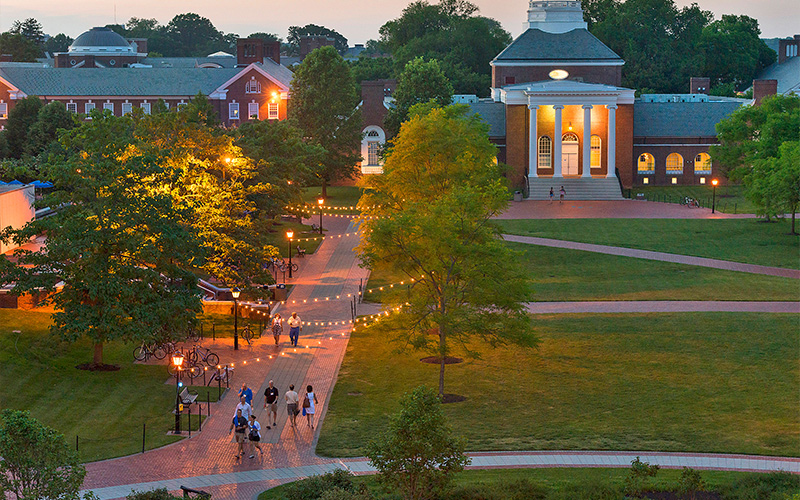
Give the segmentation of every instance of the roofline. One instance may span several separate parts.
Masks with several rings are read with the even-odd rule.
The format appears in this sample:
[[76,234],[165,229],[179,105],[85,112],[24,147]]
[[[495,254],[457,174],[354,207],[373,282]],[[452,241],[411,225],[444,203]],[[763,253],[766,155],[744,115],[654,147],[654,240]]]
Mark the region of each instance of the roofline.
[[494,60],[490,62],[490,66],[550,66],[559,63],[564,66],[622,66],[626,63],[621,59],[611,59],[599,60],[595,59],[589,60],[567,60],[559,59],[547,60],[543,59],[531,60],[519,60],[504,59],[500,60]]
[[223,94],[227,92],[227,88],[233,83],[238,80],[247,72],[252,69],[254,69],[263,76],[279,86],[282,90],[281,95],[285,92],[289,92],[290,88],[279,81],[267,72],[255,62],[250,64],[232,77],[209,94],[209,96],[222,93]]
[[109,95],[73,95],[69,94],[61,95],[54,94],[44,95],[36,95],[43,99],[58,100],[67,99],[67,98],[75,100],[92,99],[99,100],[103,99],[110,100],[130,99],[137,100],[182,99],[190,99],[197,95],[196,93],[191,95]]
[[[12,92],[18,92],[21,90],[20,89],[3,76],[0,76],[0,83],[1,83],[9,87],[9,91]],[[10,98],[14,99],[14,96]],[[2,68],[0,68],[1,72]]]

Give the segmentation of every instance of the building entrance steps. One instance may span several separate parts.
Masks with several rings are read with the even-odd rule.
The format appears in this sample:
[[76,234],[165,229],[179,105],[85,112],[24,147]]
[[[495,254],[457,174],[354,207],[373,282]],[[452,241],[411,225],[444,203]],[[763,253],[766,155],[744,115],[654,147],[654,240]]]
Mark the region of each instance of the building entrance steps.
[[614,178],[586,178],[566,177],[562,178],[544,177],[530,177],[528,181],[529,190],[527,200],[548,200],[550,188],[553,188],[555,201],[559,199],[560,188],[564,186],[567,200],[623,200],[618,180]]

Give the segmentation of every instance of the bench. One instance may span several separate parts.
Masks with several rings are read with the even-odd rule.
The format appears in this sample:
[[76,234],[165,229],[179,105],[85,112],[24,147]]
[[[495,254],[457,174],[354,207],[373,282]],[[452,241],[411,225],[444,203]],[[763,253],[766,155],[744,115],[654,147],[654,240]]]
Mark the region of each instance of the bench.
[[300,257],[304,257],[306,253],[306,251],[305,249],[301,247],[297,247],[297,256]]
[[184,387],[184,388],[179,395],[182,404],[189,405],[194,404],[198,397],[198,394],[189,394],[188,388]]
[[318,232],[319,230],[319,226],[313,223],[311,224],[312,232]]

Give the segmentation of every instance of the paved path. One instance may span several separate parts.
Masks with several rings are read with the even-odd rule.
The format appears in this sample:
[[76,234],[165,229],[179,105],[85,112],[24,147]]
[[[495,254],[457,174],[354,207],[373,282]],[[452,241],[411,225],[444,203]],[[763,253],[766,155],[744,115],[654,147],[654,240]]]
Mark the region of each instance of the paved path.
[[734,271],[800,279],[800,270],[741,263],[722,260],[635,249],[621,247],[574,242],[554,239],[503,234],[503,240],[534,245],[585,251],[620,256],[676,263]]
[[754,214],[726,214],[718,212],[712,214],[711,209],[705,208],[692,209],[678,204],[626,199],[617,201],[583,201],[567,200],[563,203],[533,200],[528,200],[510,203],[508,209],[497,219],[550,219],[573,218],[634,218],[657,219],[728,219],[755,218]]

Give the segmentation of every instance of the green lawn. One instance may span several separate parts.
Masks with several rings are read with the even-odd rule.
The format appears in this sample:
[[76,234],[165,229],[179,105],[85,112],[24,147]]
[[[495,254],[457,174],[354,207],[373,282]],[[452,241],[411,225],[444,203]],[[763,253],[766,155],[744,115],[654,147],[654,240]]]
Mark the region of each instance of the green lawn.
[[[74,444],[78,435],[80,456],[84,462],[141,452],[143,424],[146,424],[146,449],[154,448],[179,440],[166,434],[174,425],[175,385],[169,382],[165,366],[133,364],[133,345],[117,342],[107,344],[104,351],[104,362],[121,365],[121,370],[116,372],[89,372],[75,369],[76,365],[91,361],[91,344],[86,341],[70,344],[60,342],[49,335],[50,316],[46,313],[0,309],[0,378],[3,382],[0,394],[0,408],[27,409],[37,419],[63,433],[69,443]],[[197,417],[195,412],[192,426],[197,429]],[[189,423],[184,416],[183,429]]]
[[[468,450],[587,449],[689,451],[800,456],[800,392],[798,315],[772,314],[691,313],[683,314],[565,315],[536,316],[535,329],[542,342],[537,350],[482,349],[482,359],[447,366],[445,392],[467,396],[467,402],[445,405],[445,413],[457,431],[468,439]],[[364,443],[386,427],[386,415],[397,411],[399,396],[421,383],[436,387],[439,367],[417,361],[427,354],[410,352],[398,353],[381,323],[355,331],[351,337],[316,451],[323,456],[362,456]]]
[[[327,197],[325,201],[325,206],[344,207],[355,207],[360,199],[362,193],[361,189],[355,186],[327,186]],[[305,188],[303,198],[306,203],[316,206],[318,197],[321,196],[321,186]],[[358,213],[358,210],[347,210],[345,211],[337,211],[337,213]]]
[[[697,199],[703,207],[711,208],[713,200],[712,185],[679,186],[641,186],[623,190],[626,197],[636,198],[638,193],[642,193],[646,200],[673,203],[681,203],[687,196]],[[756,213],[756,207],[744,195],[744,188],[740,185],[719,185],[716,191],[716,210],[723,213]]]
[[[521,253],[520,260],[528,270],[533,282],[534,301],[638,300],[743,300],[762,301],[797,300],[800,296],[800,280],[730,271],[572,250],[536,246],[517,243],[508,243]],[[365,297],[366,301],[379,302],[382,294],[379,287],[406,280],[379,268],[371,274]]]
[[800,269],[800,237],[790,235],[790,221],[767,223],[753,219],[719,220],[643,219],[560,219],[556,220],[496,220],[505,233],[632,248],[711,258],[762,265]]
[[[454,476],[453,488],[446,500],[480,499],[485,500],[514,500],[542,498],[535,493],[544,492],[548,499],[558,500],[621,499],[628,469],[588,468],[529,468],[527,469],[475,470],[465,471]],[[711,471],[699,471],[707,490],[721,492],[724,499],[767,498],[767,486],[782,482],[783,488],[775,488],[779,495],[783,493],[792,494],[792,484],[800,482],[797,477],[786,474],[763,474]],[[655,478],[648,478],[646,485],[654,491],[675,491],[682,471],[672,469],[661,469]],[[375,498],[385,498],[376,476],[360,476],[352,478],[355,485],[364,484]],[[284,500],[290,484],[285,484],[259,494],[258,500]],[[754,483],[762,486],[759,497],[747,497],[748,483]],[[599,492],[607,492],[602,497]],[[785,498],[781,495],[775,498]]]

